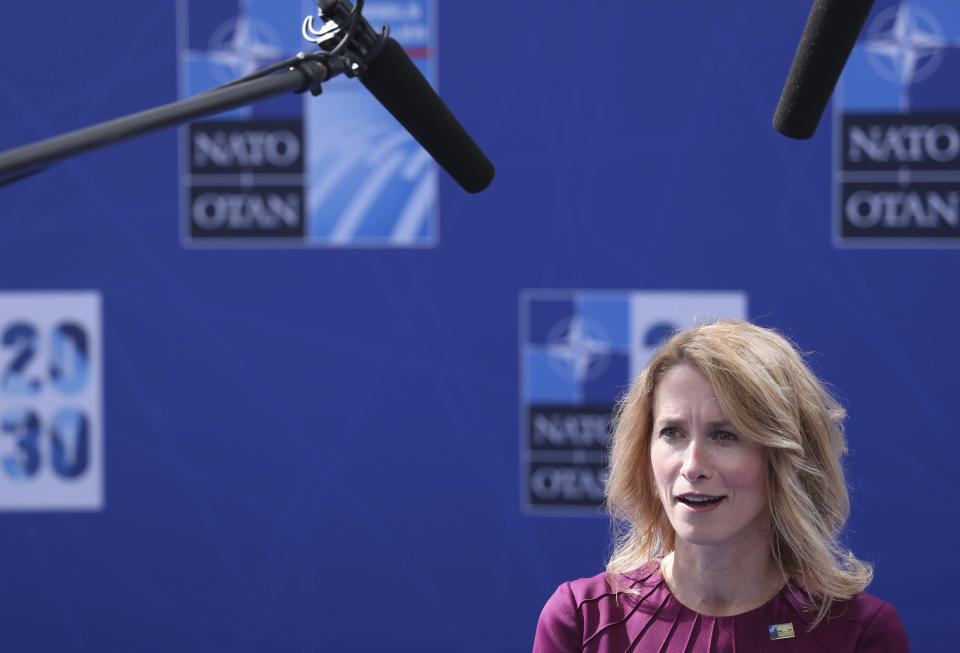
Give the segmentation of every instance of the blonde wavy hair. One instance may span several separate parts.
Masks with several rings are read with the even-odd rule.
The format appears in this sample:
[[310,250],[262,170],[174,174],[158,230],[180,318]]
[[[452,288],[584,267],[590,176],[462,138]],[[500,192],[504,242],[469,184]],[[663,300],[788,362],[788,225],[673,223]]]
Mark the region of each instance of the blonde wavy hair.
[[650,456],[654,398],[657,385],[667,371],[680,364],[692,365],[709,379],[725,417],[746,437],[762,445],[767,453],[767,495],[771,518],[770,549],[774,561],[785,579],[796,579],[802,588],[808,608],[817,613],[811,629],[829,614],[834,602],[850,599],[872,580],[872,566],[857,559],[837,538],[849,514],[849,498],[841,461],[847,449],[842,424],[846,412],[811,371],[796,348],[778,332],[741,321],[718,321],[676,333],[662,346],[617,406],[606,492],[606,506],[614,527],[613,551],[606,567],[608,582],[625,591],[620,576],[675,550],[676,535],[667,519],[655,487]]

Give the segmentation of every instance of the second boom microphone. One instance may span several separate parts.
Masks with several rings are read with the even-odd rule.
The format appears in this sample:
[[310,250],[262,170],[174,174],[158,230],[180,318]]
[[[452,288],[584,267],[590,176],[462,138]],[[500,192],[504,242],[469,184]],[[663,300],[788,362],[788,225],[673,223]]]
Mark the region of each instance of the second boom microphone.
[[815,0],[805,27],[779,101],[773,121],[775,128],[786,136],[798,139],[806,139],[813,136],[846,63],[875,0]]

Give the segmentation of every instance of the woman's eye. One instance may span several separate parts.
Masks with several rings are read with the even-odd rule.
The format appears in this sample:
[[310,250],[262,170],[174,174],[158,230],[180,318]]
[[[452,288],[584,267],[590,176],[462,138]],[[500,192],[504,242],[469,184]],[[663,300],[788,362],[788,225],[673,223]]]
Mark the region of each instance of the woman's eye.
[[720,430],[721,431],[716,431],[714,435],[717,440],[725,442],[732,442],[738,440],[738,436],[733,433],[728,431]]
[[659,434],[661,438],[670,439],[674,438],[680,435],[679,430],[673,427],[664,427],[660,429]]

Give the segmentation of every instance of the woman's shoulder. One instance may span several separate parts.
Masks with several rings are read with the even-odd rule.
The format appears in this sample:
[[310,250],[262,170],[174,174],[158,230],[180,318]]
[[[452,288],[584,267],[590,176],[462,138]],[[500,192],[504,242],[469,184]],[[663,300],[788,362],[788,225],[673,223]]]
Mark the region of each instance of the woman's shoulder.
[[[822,650],[855,650],[861,653],[906,653],[909,649],[905,630],[897,612],[891,604],[866,592],[861,592],[849,600],[837,602],[831,608],[829,615],[806,636],[817,642]],[[805,632],[815,615],[808,607],[798,591],[799,585],[795,584],[792,592],[787,588],[780,594],[787,600],[782,600],[778,610],[773,606],[777,619],[788,621],[795,617]]]
[[862,592],[842,606],[841,618],[856,622],[862,630],[857,651],[908,651],[908,642],[904,627],[896,610],[892,604],[868,593]]
[[611,576],[604,571],[591,577],[575,579],[562,584],[557,591],[561,593],[565,588],[569,593],[578,607],[584,603],[610,596],[615,596],[627,590],[634,593],[646,586],[654,587],[662,580],[656,563],[648,563],[633,571],[614,576],[611,584]]
[[596,637],[611,627],[625,622],[640,602],[658,591],[666,591],[661,578],[653,566],[645,565],[634,571],[614,577],[612,584],[606,573],[565,582],[559,586],[544,606],[538,623],[534,647],[534,652],[578,651]]
[[886,601],[866,592],[861,592],[844,604],[844,615],[848,618],[856,620],[866,624],[870,622],[878,616],[886,611],[895,611],[892,605]]

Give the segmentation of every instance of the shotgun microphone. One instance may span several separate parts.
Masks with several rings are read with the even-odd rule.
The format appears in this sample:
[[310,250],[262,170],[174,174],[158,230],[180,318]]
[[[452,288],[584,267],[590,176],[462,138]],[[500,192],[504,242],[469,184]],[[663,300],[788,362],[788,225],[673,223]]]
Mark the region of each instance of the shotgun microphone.
[[354,54],[358,60],[346,72],[355,76],[459,185],[469,192],[476,193],[484,189],[491,183],[495,173],[493,165],[442,101],[398,42],[389,37],[387,29],[383,34],[377,33],[361,15],[363,0],[357,0],[356,8],[347,0],[317,0],[324,26],[320,31],[314,28],[311,15],[304,23],[304,36],[331,54],[343,51]]
[[781,133],[794,139],[808,139],[813,135],[875,0],[815,0],[807,21],[773,119],[773,125]]

